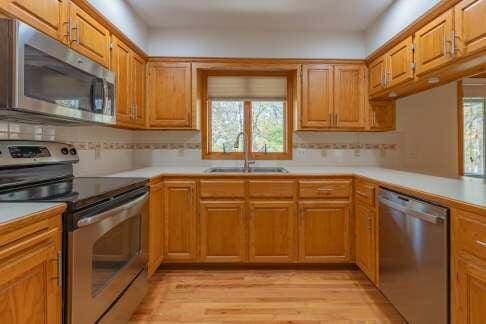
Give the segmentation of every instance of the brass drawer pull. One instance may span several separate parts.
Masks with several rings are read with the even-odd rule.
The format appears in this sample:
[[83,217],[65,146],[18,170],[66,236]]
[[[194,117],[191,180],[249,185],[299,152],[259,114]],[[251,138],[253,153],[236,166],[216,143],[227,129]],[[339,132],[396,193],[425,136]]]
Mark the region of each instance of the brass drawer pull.
[[363,192],[359,191],[355,191],[357,195],[359,195],[367,198],[369,196]]
[[329,192],[334,190],[335,189],[325,188],[318,188],[317,190],[321,192]]

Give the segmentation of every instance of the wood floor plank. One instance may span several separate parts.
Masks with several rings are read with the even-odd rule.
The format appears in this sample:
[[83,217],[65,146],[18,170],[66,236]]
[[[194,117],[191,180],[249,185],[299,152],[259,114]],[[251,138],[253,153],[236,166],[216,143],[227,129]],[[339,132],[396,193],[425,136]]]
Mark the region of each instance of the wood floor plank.
[[187,323],[212,324],[274,324],[371,323],[406,323],[394,308],[361,272],[356,270],[257,270],[159,270],[151,279],[149,292],[132,317],[130,323],[144,324]]

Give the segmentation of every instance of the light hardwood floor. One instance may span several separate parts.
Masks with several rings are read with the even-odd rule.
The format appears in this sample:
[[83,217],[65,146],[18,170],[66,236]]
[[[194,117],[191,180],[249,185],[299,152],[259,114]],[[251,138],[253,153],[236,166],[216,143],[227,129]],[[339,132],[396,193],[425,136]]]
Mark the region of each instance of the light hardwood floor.
[[130,323],[197,323],[206,324],[226,323],[230,324],[251,323],[289,323],[306,324],[329,323],[406,323],[393,307],[359,270],[325,270],[159,270],[152,278],[148,294],[133,316]]

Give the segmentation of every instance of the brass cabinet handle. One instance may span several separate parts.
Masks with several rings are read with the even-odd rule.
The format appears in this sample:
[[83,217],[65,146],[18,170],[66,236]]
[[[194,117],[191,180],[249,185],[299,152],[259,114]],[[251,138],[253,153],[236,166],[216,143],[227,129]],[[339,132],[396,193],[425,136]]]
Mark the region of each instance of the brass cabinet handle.
[[72,34],[71,35],[72,23],[72,19],[70,18],[67,19],[69,20],[63,23],[66,24],[67,24],[67,32],[64,36],[66,37],[68,42],[70,43],[71,42],[71,38]]
[[481,246],[484,247],[486,247],[486,242],[484,242],[480,240],[476,240],[476,243]]
[[359,195],[364,197],[368,197],[366,194],[360,191],[355,191],[355,193]]
[[372,221],[371,217],[368,217],[368,229],[371,230],[372,230]]
[[333,114],[331,113],[329,113],[329,120],[330,126],[333,126],[334,122],[333,124]]
[[76,42],[79,46],[80,42],[80,26],[79,22],[76,22],[76,26],[72,28],[72,30],[76,30],[76,40],[72,40],[71,38],[71,42]]

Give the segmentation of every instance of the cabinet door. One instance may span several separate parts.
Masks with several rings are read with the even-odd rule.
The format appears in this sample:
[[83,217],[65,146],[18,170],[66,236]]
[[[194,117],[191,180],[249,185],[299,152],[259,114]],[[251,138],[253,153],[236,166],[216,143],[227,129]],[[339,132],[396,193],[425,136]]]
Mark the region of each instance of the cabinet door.
[[33,234],[29,239],[24,241],[26,246],[22,248],[23,242],[12,242],[7,249],[0,251],[0,323],[22,324],[39,323],[51,323],[56,324],[60,323],[61,315],[60,307],[61,303],[60,296],[60,287],[58,283],[58,254],[60,248],[57,243],[59,232],[57,228],[39,235]]
[[486,48],[486,25],[485,21],[486,13],[486,0],[464,0],[455,6],[455,23],[456,43],[458,47],[459,53],[462,56],[468,56]]
[[348,203],[324,202],[301,202],[299,208],[299,259],[303,262],[350,262],[350,249],[349,216],[350,212]]
[[131,63],[130,59],[131,51],[129,47],[114,36],[112,43],[113,43],[111,63],[111,70],[116,74],[116,112],[117,124],[124,126],[131,126],[133,122],[133,109],[131,95],[133,84],[131,81]]
[[335,119],[334,126],[338,128],[365,128],[365,95],[364,88],[365,84],[364,71],[364,67],[359,65],[334,65],[334,109]]
[[69,15],[71,19],[72,26],[71,35],[71,47],[75,50],[96,62],[100,63],[106,67],[110,67],[110,35],[109,30],[99,23],[87,13],[71,1],[70,6]]
[[374,210],[361,203],[356,203],[355,208],[355,232],[356,254],[356,263],[365,274],[375,283],[375,270],[376,266],[375,251],[375,223]]
[[250,202],[250,209],[249,234],[249,262],[274,262],[279,263],[290,262],[295,259],[295,248],[296,244],[295,239],[294,227],[295,221],[295,206],[294,202]]
[[481,261],[466,254],[460,254],[456,261],[455,290],[455,301],[453,306],[455,323],[468,324],[477,324],[486,323],[486,262]]
[[319,129],[331,127],[332,123],[333,103],[333,69],[331,65],[303,65],[302,92],[302,98],[301,117],[300,127],[304,129]]
[[369,94],[373,94],[377,93],[386,89],[385,78],[387,60],[385,54],[372,62],[369,66]]
[[134,108],[134,124],[139,127],[145,126],[146,119],[145,118],[145,60],[134,52],[132,52],[131,63],[132,96],[132,100]]
[[8,14],[21,20],[42,32],[52,37],[65,43],[67,42],[67,29],[66,4],[67,0],[0,0],[0,8]]
[[387,76],[386,78],[388,87],[393,87],[397,85],[413,79],[414,75],[413,64],[413,37],[409,36],[389,51],[387,57]]
[[164,261],[194,261],[196,257],[196,185],[194,181],[185,181],[171,180],[165,182],[164,195],[165,210],[164,215],[165,220],[164,239],[165,239],[164,246]]
[[163,197],[164,199],[163,182],[150,187],[150,197],[148,207],[149,223],[148,228],[148,270],[150,276],[156,271],[163,259],[163,228],[164,223],[163,214],[164,209]]
[[246,249],[245,228],[244,202],[201,202],[200,207],[200,238],[201,260],[204,262],[241,262],[245,260]]
[[192,119],[191,86],[191,63],[150,63],[148,70],[148,80],[147,103],[150,116],[149,121],[150,126],[156,128],[190,128],[193,126]]
[[449,52],[451,52],[451,38],[453,35],[453,19],[454,13],[453,9],[451,9],[439,16],[415,33],[416,50],[415,54],[416,66],[416,75],[419,76],[428,72],[432,71],[441,67],[452,60],[455,56]]
[[395,130],[396,126],[396,109],[394,101],[381,101],[379,102],[370,102],[370,130],[381,131]]

